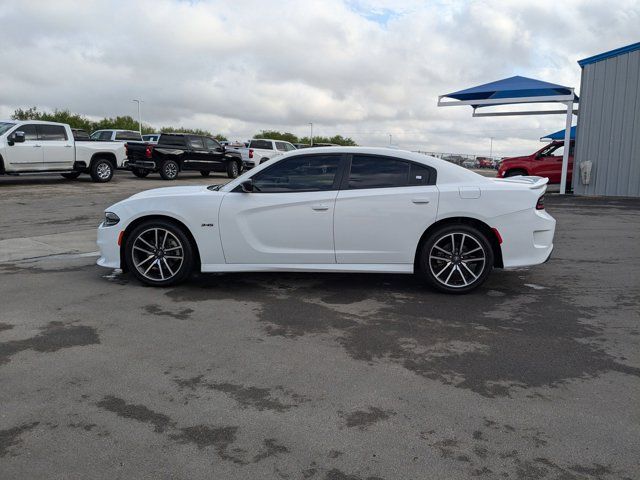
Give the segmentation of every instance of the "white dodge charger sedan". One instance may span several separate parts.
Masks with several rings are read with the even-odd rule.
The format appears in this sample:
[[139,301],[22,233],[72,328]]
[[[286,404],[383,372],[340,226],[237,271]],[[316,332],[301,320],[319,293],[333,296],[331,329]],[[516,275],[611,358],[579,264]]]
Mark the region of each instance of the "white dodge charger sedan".
[[483,283],[493,268],[525,267],[546,262],[553,248],[555,220],[543,209],[547,178],[533,177],[487,178],[445,161],[420,154],[382,148],[332,147],[299,150],[274,158],[224,185],[169,187],[141,192],[108,208],[98,229],[99,265],[132,272],[143,283],[155,286],[173,285],[188,278],[193,271],[212,272],[283,271],[417,273],[436,289],[451,293],[469,292]]

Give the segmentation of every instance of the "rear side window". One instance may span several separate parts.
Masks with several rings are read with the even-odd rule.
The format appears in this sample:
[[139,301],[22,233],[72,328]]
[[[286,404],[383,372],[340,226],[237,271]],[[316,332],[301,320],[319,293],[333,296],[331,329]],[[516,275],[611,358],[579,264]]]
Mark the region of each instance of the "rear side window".
[[63,126],[53,125],[38,125],[39,139],[43,141],[64,141],[68,140],[66,130]]
[[256,192],[285,192],[308,191],[321,191],[333,189],[340,159],[340,155],[316,155],[312,156],[299,156],[278,162],[273,166],[262,171],[255,175],[252,180]]
[[34,141],[38,139],[37,134],[37,129],[35,124],[26,124],[19,127],[14,131],[19,131],[24,132],[26,141]]
[[185,145],[185,137],[180,135],[161,135],[158,141],[159,144],[166,145],[182,147],[186,146]]
[[419,185],[428,185],[433,184],[432,172],[429,167],[402,160],[378,156],[354,155],[352,159],[348,185],[348,189],[384,188],[399,187]]
[[115,140],[138,141],[142,141],[142,138],[139,132],[129,131],[118,131],[120,132],[116,132]]
[[263,140],[251,140],[249,147],[249,148],[260,149],[273,150],[272,142],[271,141]]
[[189,138],[189,143],[192,149],[204,149],[204,145],[202,137],[192,136],[190,137]]

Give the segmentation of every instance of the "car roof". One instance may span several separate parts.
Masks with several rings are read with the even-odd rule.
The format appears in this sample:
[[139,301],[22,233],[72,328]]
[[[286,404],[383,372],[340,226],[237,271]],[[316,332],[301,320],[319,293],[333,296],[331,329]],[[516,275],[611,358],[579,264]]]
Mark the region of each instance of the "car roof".
[[[15,124],[20,123],[24,123],[41,124],[58,125],[63,126],[67,126],[67,124],[58,122],[48,121],[36,120],[32,120],[26,119],[28,120],[6,120],[7,123],[13,123]],[[3,122],[5,122],[4,119]]]

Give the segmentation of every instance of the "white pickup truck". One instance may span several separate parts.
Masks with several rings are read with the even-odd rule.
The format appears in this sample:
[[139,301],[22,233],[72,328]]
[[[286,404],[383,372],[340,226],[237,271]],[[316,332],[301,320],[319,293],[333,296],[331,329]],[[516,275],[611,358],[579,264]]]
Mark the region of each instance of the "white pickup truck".
[[82,173],[88,173],[94,182],[110,182],[116,168],[121,168],[126,157],[124,143],[89,141],[76,141],[69,125],[60,123],[30,120],[20,121],[0,121],[0,174],[17,175],[24,173],[44,173],[57,172],[67,179],[75,179]]
[[248,147],[236,149],[242,154],[243,168],[246,169],[250,169],[272,158],[297,149],[294,145],[286,141],[267,139],[251,139]]

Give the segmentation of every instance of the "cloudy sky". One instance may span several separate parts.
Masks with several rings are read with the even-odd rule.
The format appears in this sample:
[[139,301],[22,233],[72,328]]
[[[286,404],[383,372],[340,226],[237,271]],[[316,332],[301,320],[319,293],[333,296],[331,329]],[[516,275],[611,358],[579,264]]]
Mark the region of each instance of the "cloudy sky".
[[42,109],[67,108],[91,117],[137,114],[132,98],[143,98],[143,120],[155,126],[178,125],[208,129],[235,139],[245,139],[261,129],[280,129],[306,136],[313,121],[315,134],[350,136],[363,145],[387,145],[391,133],[393,143],[405,148],[433,151],[487,154],[491,136],[495,155],[523,153],[539,146],[539,136],[564,127],[563,116],[471,118],[469,107],[436,108],[438,95],[513,75],[523,75],[579,88],[580,72],[576,60],[639,41],[640,0],[491,0],[481,1],[341,0],[303,1],[201,0],[24,1],[0,3],[0,117],[8,117],[15,108],[35,105]]

